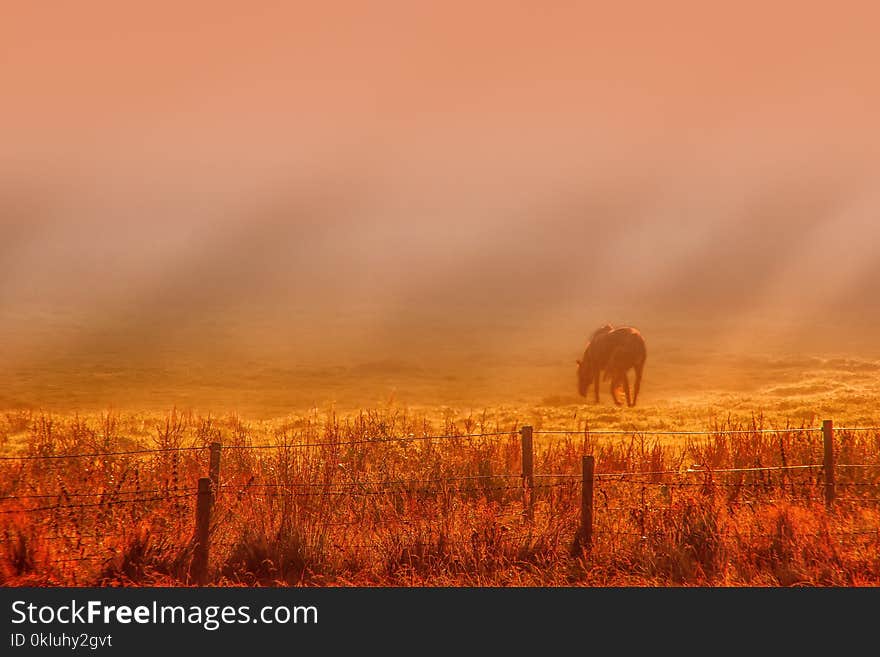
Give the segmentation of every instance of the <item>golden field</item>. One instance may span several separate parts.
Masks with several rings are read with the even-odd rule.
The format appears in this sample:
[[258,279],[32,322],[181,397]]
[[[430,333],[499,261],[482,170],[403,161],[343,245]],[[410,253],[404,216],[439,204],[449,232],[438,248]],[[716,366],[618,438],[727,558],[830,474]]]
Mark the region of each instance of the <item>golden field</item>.
[[[739,370],[728,367],[727,387],[699,390],[699,367],[690,363],[688,391],[667,388],[676,377],[672,358],[646,374],[644,405],[631,409],[613,407],[604,388],[600,406],[563,393],[528,404],[529,391],[511,393],[514,403],[483,406],[405,404],[392,398],[366,409],[312,408],[278,417],[183,411],[9,409],[0,420],[2,456],[36,458],[0,460],[0,575],[4,585],[178,585],[190,582],[197,479],[207,476],[209,442],[223,443],[220,483],[212,516],[209,583],[227,585],[784,585],[877,585],[880,578],[880,432],[841,429],[880,426],[876,404],[880,363],[839,357],[740,362]],[[596,456],[594,535],[591,550],[571,550],[579,527],[581,456]],[[837,499],[831,512],[825,508],[822,468],[764,469],[822,464],[821,420],[834,419]],[[525,515],[519,427],[535,427],[534,520]],[[707,431],[705,435],[655,435],[651,431]],[[142,450],[162,451],[108,456],[99,454]],[[70,454],[94,454],[83,458],[41,458]],[[547,375],[536,367],[528,380]],[[620,435],[591,433],[619,429]]]

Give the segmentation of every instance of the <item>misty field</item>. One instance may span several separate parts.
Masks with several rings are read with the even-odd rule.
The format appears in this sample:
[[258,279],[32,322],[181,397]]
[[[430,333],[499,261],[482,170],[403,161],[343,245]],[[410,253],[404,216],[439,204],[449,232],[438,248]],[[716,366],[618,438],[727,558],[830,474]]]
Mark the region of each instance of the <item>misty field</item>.
[[[385,408],[338,414],[331,409],[267,420],[245,420],[233,415],[215,417],[192,412],[55,414],[29,410],[8,411],[0,418],[0,580],[5,585],[178,585],[191,583],[197,481],[208,474],[209,443],[222,443],[220,475],[211,521],[208,583],[227,585],[515,585],[878,585],[880,576],[880,431],[835,431],[837,499],[829,512],[824,497],[822,415],[803,416],[811,406],[832,413],[838,427],[872,426],[873,402],[812,398],[802,390],[797,411],[779,400],[762,413],[706,410],[712,399],[624,409],[547,400],[544,406],[496,407],[476,413],[447,408]],[[590,550],[572,549],[580,524],[582,455],[596,457],[593,545]],[[526,423],[535,427],[534,487],[524,490],[520,428]],[[651,430],[706,430],[704,435],[654,435]],[[530,493],[534,498],[534,518],[525,513]],[[588,432],[618,429],[616,436]]]

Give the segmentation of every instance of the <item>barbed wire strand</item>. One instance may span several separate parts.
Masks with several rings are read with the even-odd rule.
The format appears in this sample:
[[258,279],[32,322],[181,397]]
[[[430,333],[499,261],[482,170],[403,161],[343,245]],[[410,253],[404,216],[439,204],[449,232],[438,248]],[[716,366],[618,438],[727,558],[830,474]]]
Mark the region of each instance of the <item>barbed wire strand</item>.
[[[822,432],[822,427],[810,427],[806,428],[770,429],[736,430],[700,430],[676,431],[627,429],[615,430],[600,429],[596,430],[583,429],[579,430],[535,430],[532,434],[539,435],[646,435],[704,435],[708,436],[723,435],[743,435],[766,434]],[[872,430],[870,427],[865,430]]]
[[266,445],[223,445],[222,450],[259,449],[290,449],[312,447],[323,447],[334,446],[343,447],[351,445],[368,444],[379,444],[387,442],[427,441],[440,440],[468,439],[484,437],[511,436],[517,434],[516,430],[501,432],[490,432],[454,435],[456,434],[417,436],[419,435],[396,436],[382,436],[351,440],[329,441],[301,443],[286,443]]
[[[344,495],[353,497],[419,493],[432,493],[445,492],[449,493],[499,491],[522,491],[523,487],[519,485],[501,485],[497,486],[485,486],[457,487],[440,490],[433,488],[401,489],[403,490],[388,489],[369,491],[324,489],[312,492],[282,491],[273,490],[262,495],[268,497],[314,497]],[[536,485],[531,488],[535,489],[548,489],[571,485],[568,481],[563,483]],[[242,486],[237,494],[243,495],[248,492],[248,487]]]
[[[517,434],[517,430],[513,429],[508,431],[417,436],[413,435],[388,437],[384,436],[345,441],[329,441],[265,445],[223,445],[222,450],[238,450],[291,449],[334,446],[341,447],[353,445],[392,442],[422,441],[466,439],[486,437],[513,436]],[[807,427],[805,428],[729,430],[700,430],[678,431],[624,429],[618,430],[534,430],[533,435],[657,435],[678,436],[697,435],[704,436],[769,434],[821,432],[822,427]],[[129,450],[122,451],[41,455],[14,455],[0,456],[0,461],[54,460],[80,458],[100,458],[133,455],[208,450],[208,445],[196,446]],[[880,431],[880,427],[837,427],[835,431],[845,432],[866,431]]]
[[142,490],[131,490],[106,492],[98,492],[88,493],[60,491],[56,493],[15,495],[4,496],[0,497],[0,502],[24,499],[49,499],[59,497],[96,497],[107,496],[109,499],[119,495],[137,495],[161,493],[165,494],[184,491],[196,491],[197,487],[180,487],[176,488],[161,488]]
[[261,483],[222,484],[218,487],[222,489],[229,488],[287,488],[291,487],[308,488],[336,487],[343,486],[353,487],[366,486],[415,485],[423,484],[442,483],[453,481],[468,481],[502,479],[522,479],[522,474],[497,474],[495,475],[453,476],[452,477],[414,480],[374,480],[325,483],[305,483],[301,482],[279,483]]
[[0,510],[0,514],[30,513],[37,512],[58,510],[63,511],[74,509],[89,508],[120,505],[125,504],[133,504],[157,501],[169,501],[187,498],[194,497],[194,494],[170,496],[161,496],[157,497],[110,501],[93,503],[68,505],[55,505],[40,507],[35,507],[24,509],[14,509]]
[[196,451],[208,449],[208,446],[193,446],[189,447],[182,447],[149,449],[129,450],[110,452],[80,453],[59,454],[45,455],[24,455],[0,456],[0,460],[5,461],[53,460],[83,458],[99,458],[130,455],[192,451]]

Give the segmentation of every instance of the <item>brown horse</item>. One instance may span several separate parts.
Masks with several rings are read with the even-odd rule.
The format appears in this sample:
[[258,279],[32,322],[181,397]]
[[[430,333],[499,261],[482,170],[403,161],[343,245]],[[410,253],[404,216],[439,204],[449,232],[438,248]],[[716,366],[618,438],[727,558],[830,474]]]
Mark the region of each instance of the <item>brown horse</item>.
[[[586,348],[582,359],[578,361],[578,388],[581,395],[586,397],[590,384],[594,386],[595,403],[599,401],[598,385],[601,373],[605,371],[605,380],[611,380],[611,397],[617,405],[622,405],[617,396],[617,388],[623,386],[628,406],[635,406],[640,388],[646,356],[645,341],[637,329],[629,327],[614,328],[610,325],[605,325],[594,332]],[[630,368],[635,369],[635,379],[633,393],[631,397],[627,373]]]

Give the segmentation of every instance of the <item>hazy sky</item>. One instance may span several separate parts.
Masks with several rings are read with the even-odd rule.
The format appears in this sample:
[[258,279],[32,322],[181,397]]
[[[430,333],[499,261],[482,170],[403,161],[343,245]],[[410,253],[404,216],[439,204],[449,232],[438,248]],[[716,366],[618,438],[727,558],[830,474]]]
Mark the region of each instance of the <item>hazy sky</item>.
[[875,2],[513,2],[150,2],[4,0],[0,27],[0,310],[7,346],[26,335],[35,354],[52,346],[76,351],[133,339],[132,349],[150,349],[199,322],[240,329],[233,340],[270,351],[300,333],[318,342],[391,350],[403,334],[436,344],[475,339],[447,329],[481,319],[484,339],[501,344],[564,324],[563,337],[577,340],[605,320],[651,325],[661,319],[726,321],[722,338],[735,343],[758,326],[783,325],[817,338],[876,327],[880,265],[874,255],[880,206],[880,84]]

